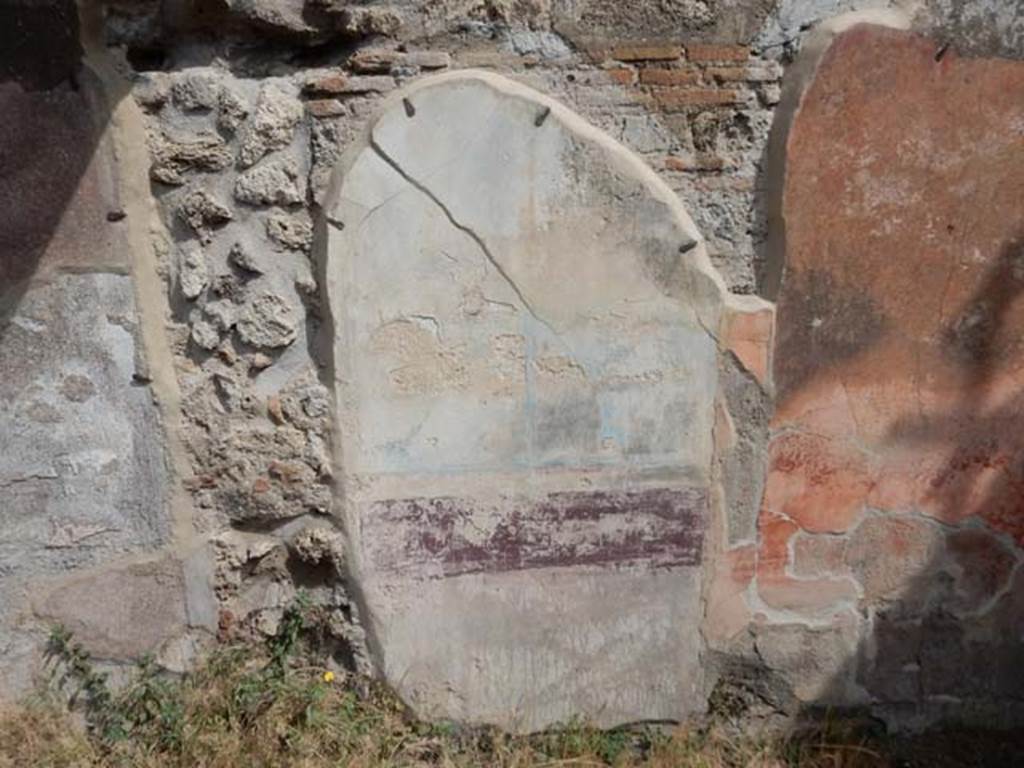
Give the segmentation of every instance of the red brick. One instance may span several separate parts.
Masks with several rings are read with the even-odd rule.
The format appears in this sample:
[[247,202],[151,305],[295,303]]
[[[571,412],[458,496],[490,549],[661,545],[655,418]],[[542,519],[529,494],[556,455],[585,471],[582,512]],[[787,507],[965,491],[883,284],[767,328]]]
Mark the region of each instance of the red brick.
[[348,77],[340,72],[333,74],[314,78],[306,82],[304,87],[304,91],[312,93],[321,93],[334,94],[344,92],[348,82]]
[[724,90],[705,88],[694,88],[690,89],[678,88],[659,90],[655,95],[655,99],[661,107],[669,110],[694,106],[718,106],[736,104],[740,99],[739,94],[733,90]]
[[692,169],[692,163],[683,158],[672,156],[668,156],[665,161],[665,166],[667,170],[680,171],[687,171]]
[[639,74],[640,83],[648,85],[669,86],[694,84],[699,82],[700,76],[698,71],[691,69],[657,69],[651,68],[641,70]]
[[623,45],[615,47],[612,51],[612,57],[621,61],[668,61],[680,58],[682,51],[680,46],[676,45]]
[[708,76],[718,81],[727,82],[742,82],[747,80],[748,67],[732,66],[730,67],[711,67],[705,70]]
[[601,63],[611,58],[611,54],[614,44],[604,40],[586,40],[580,42],[579,46],[581,51],[594,63]]
[[746,61],[749,56],[749,48],[745,46],[733,45],[694,44],[686,46],[686,53],[689,60],[699,62],[723,62]]
[[615,82],[621,85],[632,85],[635,81],[636,73],[633,69],[626,67],[617,67],[605,70],[608,77]]
[[317,99],[306,102],[306,109],[310,115],[320,118],[338,116],[346,113],[346,109],[338,99]]
[[665,165],[666,169],[670,170],[684,172],[689,171],[706,171],[721,170],[728,166],[726,159],[718,156],[701,153],[689,158],[676,156],[670,156],[666,158]]
[[404,56],[401,52],[387,49],[368,48],[358,51],[352,55],[348,61],[349,66],[355,71],[361,73],[388,73],[392,66],[401,62]]
[[267,399],[267,410],[268,414],[275,424],[282,425],[285,421],[285,419],[281,402],[280,397],[275,394]]

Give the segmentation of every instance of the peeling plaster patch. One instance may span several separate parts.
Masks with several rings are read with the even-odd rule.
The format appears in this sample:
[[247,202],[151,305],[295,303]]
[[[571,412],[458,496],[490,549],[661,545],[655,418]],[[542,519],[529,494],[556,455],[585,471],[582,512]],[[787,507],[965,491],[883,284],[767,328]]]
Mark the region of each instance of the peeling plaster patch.
[[[24,490],[6,496],[1,517],[6,531],[2,557],[24,576],[63,571],[62,558],[44,550],[52,529],[68,519],[87,529],[108,530],[117,533],[94,544],[124,549],[154,547],[166,540],[168,522],[163,504],[164,470],[157,418],[150,393],[132,385],[138,342],[131,332],[95,313],[95,306],[122,316],[132,316],[133,298],[129,277],[106,274],[63,275],[30,290],[22,300],[22,311],[43,320],[44,330],[27,331],[17,324],[8,326],[0,339],[0,365],[6,372],[7,397],[0,401],[0,477],[25,481]],[[39,342],[39,333],[46,333],[46,343]]]
[[78,374],[67,374],[61,379],[60,390],[61,394],[70,401],[78,403],[82,403],[88,400],[96,393],[96,389],[91,379],[86,376]]

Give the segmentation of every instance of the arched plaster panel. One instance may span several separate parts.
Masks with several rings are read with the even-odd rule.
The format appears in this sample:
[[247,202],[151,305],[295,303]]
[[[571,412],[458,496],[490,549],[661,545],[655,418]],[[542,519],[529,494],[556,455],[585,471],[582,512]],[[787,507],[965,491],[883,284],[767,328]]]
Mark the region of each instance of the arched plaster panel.
[[[718,338],[736,304],[709,263],[699,234],[673,192],[634,155],[561,105],[507,79],[471,71],[426,79],[393,98],[341,163],[328,204],[328,287],[334,324],[340,486],[354,569],[382,673],[421,714],[532,729],[577,715],[605,724],[634,720],[675,718],[701,708],[702,567],[713,487],[713,435],[718,387]],[[765,304],[750,299],[744,308],[764,312]]]

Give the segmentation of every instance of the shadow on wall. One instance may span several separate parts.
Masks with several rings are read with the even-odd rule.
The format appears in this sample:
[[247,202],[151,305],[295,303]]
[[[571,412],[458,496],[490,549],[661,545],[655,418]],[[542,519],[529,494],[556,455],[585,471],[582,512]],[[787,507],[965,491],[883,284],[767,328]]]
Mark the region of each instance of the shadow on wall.
[[58,267],[70,271],[86,271],[109,237],[106,230],[117,223],[119,213],[105,205],[113,190],[113,180],[103,176],[110,171],[96,152],[113,105],[104,100],[121,94],[106,94],[98,87],[95,76],[82,63],[78,10],[73,0],[52,0],[36,3],[19,0],[0,0],[0,177],[0,340],[32,279]]
[[873,694],[897,701],[913,693],[925,701],[935,701],[952,716],[988,717],[990,713],[959,712],[976,702],[989,704],[992,712],[1004,708],[1006,726],[1019,725],[1024,711],[1024,573],[1018,549],[1024,544],[1024,383],[1021,379],[1022,327],[1011,311],[1024,293],[1024,239],[1019,235],[992,257],[981,285],[943,329],[941,348],[960,373],[958,399],[942,413],[923,418],[913,415],[893,421],[888,437],[893,443],[927,455],[937,450],[947,454],[938,471],[931,474],[923,497],[933,516],[945,526],[945,552],[936,552],[895,603],[875,614],[872,655],[875,670],[868,687]]
[[937,43],[908,33],[862,25],[840,35],[825,55],[789,132],[783,205],[787,264],[778,303],[777,406],[773,420],[766,491],[759,522],[757,590],[766,618],[754,626],[755,646],[767,666],[783,674],[807,709],[864,706],[890,723],[914,727],[948,720],[993,728],[1024,724],[1024,295],[1024,216],[1019,209],[1024,180],[1017,125],[1024,86],[1024,64],[935,54]]
[[[1017,239],[1004,245],[978,290],[943,328],[942,349],[961,372],[958,400],[943,413],[924,416],[917,412],[895,418],[886,435],[887,443],[920,455],[924,464],[943,454],[938,470],[927,473],[922,498],[929,510],[923,514],[873,510],[857,531],[871,526],[860,541],[855,531],[841,556],[862,584],[864,617],[870,621],[870,631],[823,691],[812,711],[851,701],[851,683],[864,689],[884,719],[913,727],[944,721],[988,727],[1018,727],[1024,715],[1024,573],[1018,549],[1024,538],[1024,385],[1008,392],[998,381],[1015,374],[1013,352],[1021,343],[1019,326],[1008,325],[1009,310],[1024,292],[1024,243]],[[877,536],[882,539],[866,547],[864,542]]]

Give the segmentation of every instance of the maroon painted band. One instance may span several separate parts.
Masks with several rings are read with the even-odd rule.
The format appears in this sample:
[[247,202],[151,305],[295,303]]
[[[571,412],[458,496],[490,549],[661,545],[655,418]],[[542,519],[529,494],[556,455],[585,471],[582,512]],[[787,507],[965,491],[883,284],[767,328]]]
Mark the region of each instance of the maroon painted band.
[[470,573],[501,572],[550,567],[636,564],[654,568],[698,565],[701,561],[708,492],[701,488],[687,487],[616,491],[558,492],[536,499],[504,499],[500,504],[459,497],[411,498],[373,502],[364,508],[362,518],[368,544],[365,554],[371,566],[382,571],[423,571],[425,575],[452,576]]

